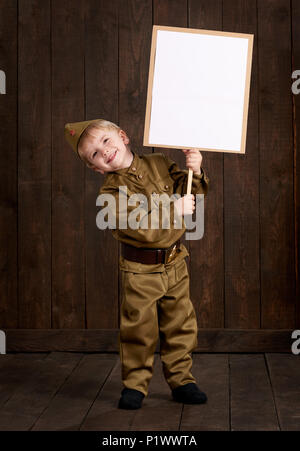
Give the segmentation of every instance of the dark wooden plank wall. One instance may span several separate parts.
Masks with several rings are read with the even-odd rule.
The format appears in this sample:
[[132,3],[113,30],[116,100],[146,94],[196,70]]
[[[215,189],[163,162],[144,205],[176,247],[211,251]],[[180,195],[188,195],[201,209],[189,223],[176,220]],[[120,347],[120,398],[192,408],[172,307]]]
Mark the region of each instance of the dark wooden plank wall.
[[51,195],[52,191],[51,176],[51,120],[51,49],[49,41],[51,35],[50,2],[46,1],[43,8],[36,2],[23,2],[18,4],[18,154],[18,163],[16,169],[18,173],[18,236],[18,273],[16,281],[18,282],[18,327],[23,328],[33,327],[38,328],[51,327],[51,221],[53,217],[51,213]]
[[[260,153],[260,215],[261,249],[261,327],[266,328],[272,328],[285,327],[294,323],[295,319],[295,299],[293,295],[295,286],[294,265],[294,235],[293,168],[292,112],[291,75],[291,18],[290,3],[283,0],[275,2],[269,1],[259,3],[258,14],[261,18],[258,29],[259,35],[263,34],[265,38],[259,48],[259,65],[261,69],[259,73],[260,96],[259,107]],[[276,42],[276,46],[270,44]]]
[[238,32],[242,30],[246,33],[254,34],[252,70],[251,77],[251,100],[249,106],[249,116],[247,132],[247,149],[245,154],[239,158],[233,154],[224,154],[223,183],[224,209],[224,274],[225,306],[225,327],[240,328],[246,327],[253,328],[260,328],[260,279],[259,246],[259,186],[260,181],[259,162],[258,104],[258,47],[260,38],[258,31],[257,7],[256,2],[243,1],[239,2],[230,1],[223,4],[223,29]]
[[0,270],[0,291],[1,295],[0,310],[0,327],[14,328],[18,327],[18,296],[17,283],[18,275],[18,256],[17,239],[18,231],[17,222],[18,214],[17,201],[18,197],[17,186],[17,150],[18,146],[17,137],[18,121],[17,123],[18,99],[17,83],[18,77],[17,65],[18,61],[18,33],[17,0],[7,0],[1,2],[0,24],[0,41],[1,45],[0,68],[6,72],[6,94],[0,96],[0,147],[1,151],[0,174]]
[[[299,235],[300,213],[300,145],[299,141],[300,131],[300,97],[299,94],[292,97],[293,105],[293,124],[294,164],[294,169],[293,173],[294,185],[295,225],[295,264],[296,286],[296,324],[300,325],[300,285],[299,281],[300,265],[300,239]],[[300,62],[300,3],[293,0],[291,14],[292,22],[292,71],[299,70]]]
[[[300,326],[299,291],[299,168],[300,96],[291,95],[292,71],[300,68],[300,3],[293,0],[118,0],[45,0],[42,8],[38,0],[1,0],[0,27],[0,67],[7,75],[7,94],[0,97],[1,145],[0,314],[0,328],[5,329],[118,329],[121,288],[117,269],[120,247],[108,231],[99,231],[96,226],[96,196],[104,177],[86,169],[64,141],[63,128],[66,122],[103,117],[119,123],[129,134],[133,149],[141,153],[161,150],[142,147],[152,24],[253,33],[254,41],[246,155],[235,155],[203,152],[203,165],[212,181],[205,205],[205,234],[202,240],[185,242],[190,254],[191,295],[201,329],[294,329]],[[165,151],[184,168],[184,154],[171,148]]]

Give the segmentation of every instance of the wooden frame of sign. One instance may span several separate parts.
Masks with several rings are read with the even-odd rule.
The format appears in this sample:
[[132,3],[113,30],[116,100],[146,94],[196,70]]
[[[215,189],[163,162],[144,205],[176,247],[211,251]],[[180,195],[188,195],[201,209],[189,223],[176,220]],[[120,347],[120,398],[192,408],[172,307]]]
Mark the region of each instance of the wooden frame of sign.
[[193,29],[153,25],[146,109],[143,146],[183,149],[195,148],[204,151],[245,153],[253,42],[254,35],[201,29]]
[[[218,152],[245,153],[249,98],[253,44],[254,34],[235,33],[220,31],[173,27],[153,25],[144,134],[144,146],[183,149],[195,149]],[[193,172],[189,169],[188,175],[187,194],[191,193]]]

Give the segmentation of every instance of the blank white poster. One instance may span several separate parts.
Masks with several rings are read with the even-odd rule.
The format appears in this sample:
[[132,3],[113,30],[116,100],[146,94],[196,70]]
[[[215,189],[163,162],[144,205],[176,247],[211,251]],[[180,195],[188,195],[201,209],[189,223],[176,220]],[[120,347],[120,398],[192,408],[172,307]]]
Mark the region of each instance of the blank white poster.
[[244,113],[245,109],[245,95],[249,38],[245,38],[198,33],[157,30],[156,50],[154,63],[150,118],[149,127],[149,141],[147,145],[186,148],[213,149],[223,151],[241,151]]

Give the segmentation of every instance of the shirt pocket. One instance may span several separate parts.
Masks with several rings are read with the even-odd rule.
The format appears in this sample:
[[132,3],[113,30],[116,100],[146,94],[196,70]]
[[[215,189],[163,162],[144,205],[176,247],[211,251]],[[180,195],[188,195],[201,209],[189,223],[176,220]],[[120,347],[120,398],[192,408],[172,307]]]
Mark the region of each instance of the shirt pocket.
[[166,175],[162,177],[157,181],[157,184],[161,193],[165,193],[169,194],[169,195],[173,193],[173,190],[174,182],[171,176],[170,175]]

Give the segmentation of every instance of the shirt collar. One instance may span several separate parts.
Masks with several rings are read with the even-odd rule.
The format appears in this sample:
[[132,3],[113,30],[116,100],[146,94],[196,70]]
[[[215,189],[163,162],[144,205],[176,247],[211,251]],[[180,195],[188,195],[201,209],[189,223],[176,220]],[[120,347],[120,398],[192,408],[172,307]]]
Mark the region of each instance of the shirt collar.
[[112,174],[114,174],[113,173],[122,175],[125,174],[131,174],[136,175],[140,173],[141,167],[141,160],[138,154],[131,150],[131,151],[133,155],[133,159],[129,167],[125,168],[123,168],[113,171],[108,172]]

